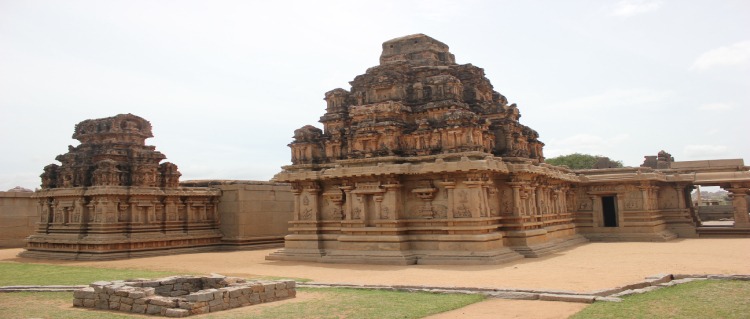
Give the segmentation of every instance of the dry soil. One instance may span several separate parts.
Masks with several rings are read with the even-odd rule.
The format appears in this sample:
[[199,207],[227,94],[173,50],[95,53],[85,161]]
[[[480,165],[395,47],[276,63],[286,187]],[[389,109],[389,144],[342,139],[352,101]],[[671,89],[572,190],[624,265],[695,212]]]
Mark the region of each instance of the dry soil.
[[[647,276],[661,273],[682,274],[750,274],[750,238],[737,239],[682,239],[661,243],[588,243],[541,258],[529,258],[498,265],[459,266],[449,265],[419,265],[401,266],[346,264],[326,264],[306,262],[268,261],[263,258],[274,250],[203,253],[140,258],[115,261],[55,261],[18,258],[19,249],[0,250],[0,261],[62,264],[81,266],[179,271],[244,276],[265,276],[307,278],[316,282],[394,285],[419,285],[569,290],[582,292],[615,287],[643,280]],[[533,301],[490,300],[433,317],[435,318],[564,318],[582,309],[585,305],[568,303]]]

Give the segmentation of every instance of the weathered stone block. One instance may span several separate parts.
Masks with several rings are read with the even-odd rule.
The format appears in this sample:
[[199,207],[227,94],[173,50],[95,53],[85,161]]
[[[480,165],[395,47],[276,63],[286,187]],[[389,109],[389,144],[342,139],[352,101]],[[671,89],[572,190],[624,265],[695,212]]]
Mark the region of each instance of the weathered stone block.
[[204,306],[202,307],[193,308],[190,312],[192,314],[199,314],[208,313],[210,310],[209,306]]
[[166,309],[167,310],[163,314],[167,317],[171,317],[175,318],[186,317],[190,315],[190,311],[183,309]]
[[276,290],[275,293],[275,297],[280,298],[284,298],[288,297],[288,290],[284,289],[282,290]]
[[146,313],[149,314],[160,314],[161,311],[163,307],[158,305],[150,304],[148,304],[146,309]]
[[100,309],[109,309],[109,302],[106,300],[97,300],[95,306],[95,308]]
[[131,312],[132,310],[132,305],[130,304],[123,304],[125,303],[121,304],[119,310],[122,311],[127,312]]
[[74,298],[73,302],[73,306],[76,307],[84,307],[84,304],[83,299],[75,298]]
[[223,299],[216,299],[208,302],[208,305],[212,307],[218,306],[219,305],[224,304],[224,303]]
[[95,292],[94,288],[90,287],[87,287],[82,289],[74,291],[74,298],[89,299],[94,299],[95,297]]
[[186,301],[194,302],[207,301],[214,300],[214,291],[201,291],[185,296]]
[[83,302],[83,306],[87,308],[94,308],[96,304],[96,300],[92,299],[84,299]]
[[242,292],[242,287],[229,287],[224,289],[230,298],[237,298],[242,295],[243,291]]
[[136,313],[145,313],[146,311],[147,305],[134,303],[132,306],[131,311],[131,312]]
[[146,297],[146,293],[142,290],[136,290],[129,292],[127,296],[128,298],[137,299]]

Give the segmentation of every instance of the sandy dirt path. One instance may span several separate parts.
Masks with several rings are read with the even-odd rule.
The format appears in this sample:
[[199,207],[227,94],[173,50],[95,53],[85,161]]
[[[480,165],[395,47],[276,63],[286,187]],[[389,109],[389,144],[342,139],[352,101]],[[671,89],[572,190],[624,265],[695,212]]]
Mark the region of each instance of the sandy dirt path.
[[203,253],[182,255],[172,255],[113,261],[56,261],[27,259],[15,257],[20,249],[0,250],[0,261],[48,263],[98,267],[133,268],[249,276],[268,276],[306,278],[319,282],[334,283],[355,283],[359,284],[457,286],[504,288],[525,288],[571,290],[580,292],[615,287],[642,280],[646,276],[661,273],[730,274],[735,273],[750,274],[750,238],[744,239],[680,239],[664,243],[588,243],[565,251],[541,258],[528,258],[504,264],[483,266],[423,265],[398,266],[351,264],[326,264],[307,262],[268,261],[263,258],[274,250]]
[[[687,274],[750,274],[750,238],[736,239],[680,239],[663,243],[588,243],[543,258],[529,258],[499,265],[478,266],[424,265],[397,266],[350,264],[325,264],[305,262],[268,261],[263,258],[275,250],[266,250],[205,253],[152,257],[113,261],[57,261],[28,259],[16,257],[20,249],[0,249],[0,262],[27,262],[115,268],[131,268],[208,273],[242,276],[267,276],[305,278],[318,282],[393,285],[419,285],[570,290],[582,292],[615,287],[643,280],[647,276],[660,273]],[[586,305],[540,301],[532,302],[490,300],[440,315],[434,318],[565,318]]]

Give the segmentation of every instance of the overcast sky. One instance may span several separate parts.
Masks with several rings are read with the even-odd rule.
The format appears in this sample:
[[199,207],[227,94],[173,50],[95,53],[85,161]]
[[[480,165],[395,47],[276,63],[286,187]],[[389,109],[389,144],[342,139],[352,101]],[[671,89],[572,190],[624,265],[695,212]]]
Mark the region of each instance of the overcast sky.
[[521,123],[539,131],[547,158],[575,152],[605,155],[631,166],[641,165],[644,155],[654,155],[663,148],[680,160],[750,157],[750,1],[384,1],[66,1],[0,0],[0,191],[17,186],[36,189],[42,168],[79,141],[71,139],[76,122],[130,112],[151,121],[155,138],[147,140],[179,167],[184,179],[237,179],[268,180],[291,160],[288,145],[295,129],[316,122],[325,111],[324,92],[336,88],[350,89],[348,82],[378,62],[382,41],[421,32],[449,45],[459,64],[469,63],[483,68],[495,88],[522,111]]

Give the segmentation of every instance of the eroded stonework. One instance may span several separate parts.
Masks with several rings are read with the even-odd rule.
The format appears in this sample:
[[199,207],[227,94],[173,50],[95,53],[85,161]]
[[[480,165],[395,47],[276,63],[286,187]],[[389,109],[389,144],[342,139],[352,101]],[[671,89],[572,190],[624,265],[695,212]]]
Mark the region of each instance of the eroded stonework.
[[113,117],[84,121],[76,125],[73,137],[81,142],[77,147],[69,146],[68,152],[57,157],[61,165],[53,164],[46,166],[42,175],[42,189],[37,192],[40,214],[38,232],[27,239],[27,250],[21,256],[30,257],[74,259],[110,259],[152,254],[168,249],[173,253],[182,249],[190,251],[218,243],[221,238],[217,208],[219,191],[210,188],[180,187],[179,182],[180,173],[176,165],[168,162],[160,163],[166,157],[152,146],[145,145],[145,140],[153,136],[150,122],[131,114],[121,114]]
[[295,199],[295,210],[285,248],[268,259],[410,264],[471,263],[496,263],[526,256],[536,256],[584,241],[576,232],[567,201],[573,194],[571,183],[579,179],[568,170],[543,164],[542,145],[536,132],[518,122],[520,115],[517,106],[495,91],[481,68],[468,64],[458,65],[446,45],[421,33],[384,42],[380,65],[371,68],[350,82],[352,90],[336,89],[325,93],[326,112],[320,119],[324,129],[306,126],[296,130],[291,145],[293,162],[274,178],[279,181],[291,182]]
[[200,277],[196,276],[175,276],[157,279],[136,279],[120,281],[101,281],[93,283],[88,287],[75,291],[73,302],[74,307],[81,307],[151,315],[160,315],[168,317],[185,317],[196,314],[214,312],[296,297],[296,284],[293,280],[277,281],[249,281],[242,278],[213,275]]

